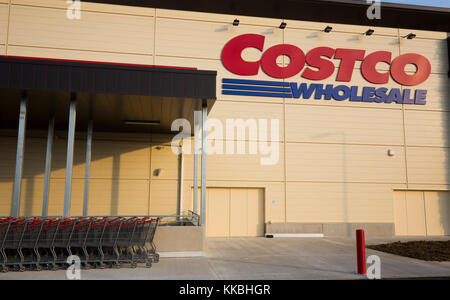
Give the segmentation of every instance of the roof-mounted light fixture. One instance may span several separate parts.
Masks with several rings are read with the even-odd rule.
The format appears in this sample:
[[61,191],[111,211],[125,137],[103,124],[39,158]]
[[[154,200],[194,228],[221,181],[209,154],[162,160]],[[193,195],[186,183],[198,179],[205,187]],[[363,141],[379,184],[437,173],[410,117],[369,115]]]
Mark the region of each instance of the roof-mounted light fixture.
[[324,30],[324,32],[328,33],[332,31],[333,28],[331,26],[327,26]]
[[240,19],[235,19],[232,24],[234,25],[232,26],[238,26],[240,21],[238,20]]
[[287,24],[284,22],[282,22],[279,26],[280,29],[285,29]]
[[415,38],[416,36],[416,34],[410,33],[407,35],[403,37],[410,40]]
[[374,30],[372,29],[368,29],[365,33],[366,36],[371,36],[374,32]]
[[160,121],[154,120],[126,120],[125,119],[124,124],[129,125],[141,125],[156,126],[160,125]]

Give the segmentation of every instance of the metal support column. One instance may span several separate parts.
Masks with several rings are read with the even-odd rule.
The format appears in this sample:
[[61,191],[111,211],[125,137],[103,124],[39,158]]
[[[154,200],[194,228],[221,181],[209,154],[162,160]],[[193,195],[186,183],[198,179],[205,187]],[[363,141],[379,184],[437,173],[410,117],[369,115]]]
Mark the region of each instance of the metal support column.
[[183,146],[183,139],[181,139],[179,145],[179,180],[178,185],[179,183],[178,190],[178,202],[177,213],[178,215],[182,215],[183,211],[183,195],[184,167]]
[[73,156],[76,119],[76,94],[71,92],[70,98],[71,96],[70,102],[69,121],[67,141],[67,149],[66,168],[65,187],[64,206],[63,217],[69,217],[70,215],[71,189],[72,178]]
[[12,217],[18,217],[19,213],[20,203],[20,199],[21,185],[23,165],[24,148],[26,128],[27,106],[27,93],[23,90],[21,97],[20,104],[19,123],[17,144],[16,161],[15,175],[13,191],[13,200],[11,213]]
[[54,128],[54,123],[55,119],[54,114],[54,99],[51,99],[50,106],[49,118],[48,123],[48,128],[47,145],[46,152],[45,171],[44,186],[43,201],[42,212],[42,216],[47,216],[48,212],[48,204],[49,188],[51,168],[52,150],[53,146]]
[[199,111],[195,111],[194,114],[194,172],[193,193],[193,212],[197,214],[198,212],[198,157],[199,147],[198,143],[199,125],[200,120],[201,116]]
[[206,225],[206,129],[207,107],[207,101],[203,99],[202,108],[202,141],[201,139],[202,144],[201,149],[202,149],[201,170],[201,225],[204,226]]
[[93,128],[93,104],[92,95],[90,96],[89,109],[89,116],[87,132],[86,153],[85,179],[84,189],[83,208],[83,216],[86,217],[88,213],[89,188],[90,178],[91,155],[92,142]]

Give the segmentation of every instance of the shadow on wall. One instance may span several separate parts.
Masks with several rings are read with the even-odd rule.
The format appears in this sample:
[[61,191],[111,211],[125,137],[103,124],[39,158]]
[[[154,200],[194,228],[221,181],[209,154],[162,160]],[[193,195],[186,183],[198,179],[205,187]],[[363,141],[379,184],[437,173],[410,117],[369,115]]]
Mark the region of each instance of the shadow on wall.
[[[91,178],[89,189],[89,214],[117,215],[124,211],[134,214],[149,214],[149,190],[151,177],[150,162],[152,148],[166,141],[155,143],[147,141],[93,140],[92,149]],[[27,137],[25,147],[20,209],[20,215],[24,216],[41,215],[44,184],[46,138]],[[13,191],[17,138],[0,136],[0,140],[3,145],[0,157],[0,215],[10,215]],[[58,138],[54,140],[49,198],[49,215],[61,215],[63,210],[65,181],[66,151],[67,139]],[[86,143],[85,139],[75,139],[72,185],[71,215],[82,215],[83,196],[85,179],[85,165]],[[173,154],[169,159],[177,163],[177,156]],[[129,202],[130,206],[122,205]]]
[[440,215],[440,222],[441,226],[443,229],[443,234],[447,236],[450,236],[450,192],[446,191],[448,192],[443,193],[439,193],[438,198],[439,207]]

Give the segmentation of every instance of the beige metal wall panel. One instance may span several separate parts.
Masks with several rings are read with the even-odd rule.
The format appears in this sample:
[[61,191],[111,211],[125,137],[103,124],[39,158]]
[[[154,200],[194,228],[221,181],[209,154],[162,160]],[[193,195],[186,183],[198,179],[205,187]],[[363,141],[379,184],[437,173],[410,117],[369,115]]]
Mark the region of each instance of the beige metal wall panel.
[[[232,137],[234,131],[234,138],[235,140],[239,139],[236,128],[237,120],[240,119],[248,125],[248,128],[257,128],[250,134],[247,128],[244,140],[266,140],[283,141],[283,128],[284,126],[283,121],[284,117],[283,112],[283,103],[275,104],[263,103],[256,105],[254,103],[223,101],[216,101],[211,111],[208,115],[208,121],[211,127],[207,134],[207,138],[209,138],[211,132],[218,132],[218,135],[214,134],[211,138],[216,140],[221,134],[224,140],[230,139],[226,137]],[[278,137],[275,139],[270,135],[273,118],[278,121],[277,133]],[[220,130],[220,126],[216,125],[218,120],[222,126],[222,130]],[[227,127],[227,121],[231,125]],[[259,134],[262,129],[263,134]],[[214,122],[210,120],[215,118]],[[266,130],[263,130],[265,125]]]
[[4,45],[0,45],[0,55],[6,55],[6,46]]
[[[284,43],[295,45],[303,50],[305,54],[313,48],[325,46],[335,48],[359,49],[366,50],[366,55],[376,51],[387,51],[392,52],[393,57],[397,57],[399,55],[398,38],[389,36],[365,36],[364,33],[366,29],[362,32],[356,33],[346,33],[338,32],[326,33],[322,30],[328,25],[326,25],[321,28],[322,31],[315,31],[287,28],[285,30],[284,39]],[[380,68],[387,70],[389,69],[389,65],[385,64],[380,64]],[[331,61],[339,68],[340,60],[334,59]],[[355,68],[359,68],[361,62],[355,63]]]
[[208,22],[219,22],[227,24],[231,27],[233,22],[236,18],[240,20],[240,25],[256,25],[274,27],[278,27],[282,20],[280,19],[276,19],[266,18],[235,15],[220,14],[210,13],[196,12],[175,10],[161,9],[156,9],[156,14],[158,18],[186,19],[193,20]]
[[0,140],[1,144],[0,151],[0,178],[5,178],[10,179],[14,178],[15,170],[16,153],[17,143],[17,138],[5,137],[1,137]]
[[89,197],[89,215],[143,215],[148,213],[148,197],[149,189],[148,180],[132,180],[122,179],[118,180],[100,179],[92,179],[90,184]]
[[162,215],[175,214],[177,213],[178,195],[178,182],[175,180],[151,180],[150,185],[150,204],[149,213],[153,215]]
[[[149,144],[136,142],[106,141],[100,141],[94,140],[92,147],[91,178],[108,179],[108,178],[135,179],[149,179],[149,169],[150,155]],[[54,144],[52,162],[52,178],[65,178],[66,155],[67,141],[64,139],[55,139]],[[29,163],[24,163],[24,170],[28,170],[26,174],[37,174],[42,178],[44,175],[44,171],[46,144],[46,139],[40,139],[40,149],[33,152],[33,156],[29,155]],[[85,140],[76,139],[74,149],[74,155],[73,178],[84,178],[85,174],[85,158],[86,144]],[[33,151],[29,148],[26,153]],[[40,160],[34,158],[41,157]],[[39,174],[36,170],[40,170]]]
[[265,201],[264,204],[264,217],[266,222],[279,223],[284,223],[286,217],[285,184],[282,182],[277,182],[275,183],[266,183],[264,191],[265,191],[265,195],[263,195]]
[[[153,134],[149,133],[143,133],[121,132],[104,132],[94,131],[93,134],[93,139],[96,140],[110,140],[108,141],[115,140],[121,141],[138,142],[144,142],[148,143],[151,139]],[[82,137],[79,138],[86,138],[86,132],[81,132],[82,136]],[[77,137],[77,132],[75,134]]]
[[8,20],[9,8],[8,4],[0,4],[0,44],[6,44],[7,38]]
[[392,186],[388,184],[374,184],[342,183],[287,182],[286,214],[287,222],[315,223],[340,222],[348,223],[369,222],[390,223],[393,219],[392,192]]
[[[367,31],[368,27],[364,26],[353,25],[332,23],[314,22],[294,20],[286,19],[288,20],[284,20],[287,24],[288,29],[294,28],[295,29],[304,29],[314,31],[323,31],[326,26],[333,26],[333,33],[337,32],[346,33],[352,33],[361,34],[361,35]],[[396,36],[398,35],[398,29],[393,28],[381,27],[369,27],[375,30],[373,36],[379,35]]]
[[4,3],[7,4],[11,1],[7,0],[0,0],[0,3]]
[[407,159],[408,183],[415,184],[440,184],[445,185],[450,183],[449,167],[449,154],[450,148],[415,147],[407,147]]
[[[434,39],[422,38],[418,37],[410,40],[402,38],[400,42],[400,54],[409,53],[416,53],[420,54],[424,56],[430,61],[431,65],[431,72],[434,73],[447,74],[448,70],[448,54],[446,37],[442,37],[441,39]],[[409,66],[405,70],[409,71],[415,69],[413,66]],[[409,32],[403,35],[411,33]],[[437,33],[441,35],[443,33]]]
[[[81,11],[90,11],[114,13],[125,14],[140,15],[147,16],[154,16],[155,9],[136,6],[115,5],[109,4],[103,4],[91,2],[80,1],[81,3]],[[71,3],[67,3],[66,1],[56,0],[11,0],[12,4],[32,6],[43,7],[57,8],[66,9],[70,7]],[[0,2],[8,2],[5,0],[1,0]]]
[[118,179],[149,179],[150,148],[148,143],[109,141],[95,141],[94,139],[92,147],[91,178],[101,178],[105,179],[109,178]]
[[[208,180],[228,180],[232,181],[239,180],[256,181],[260,180],[265,181],[281,181],[283,178],[283,144],[275,142],[269,143],[278,147],[279,151],[273,150],[273,155],[269,154],[266,155],[262,154],[255,155],[255,154],[233,154],[212,154],[207,156],[207,176]],[[248,153],[249,146],[249,142],[242,142],[247,150]],[[274,163],[273,165],[262,165],[261,162]]]
[[[250,214],[256,212],[249,210],[248,204],[248,193],[247,189],[230,189],[230,202],[229,206],[230,211],[229,218],[230,216],[229,227],[230,225],[229,234],[230,236],[241,237],[248,236],[248,225]],[[209,205],[212,202],[216,201],[215,197],[210,199]]]
[[[46,139],[34,138],[26,138],[25,142],[25,146],[23,166],[23,177],[44,177],[45,167],[46,143]],[[11,163],[15,166],[15,158]],[[15,145],[13,153],[15,153],[16,147],[18,145]]]
[[[151,176],[152,180],[179,180],[179,156],[173,153],[170,145],[164,145],[162,146],[158,145],[154,145],[151,150],[152,154],[151,167]],[[192,164],[192,162],[184,162],[184,164]],[[157,176],[157,170],[161,170]],[[185,157],[188,155],[184,155]]]
[[22,46],[16,46],[8,45],[8,55],[17,56],[47,58],[87,61],[95,61],[117,63],[139,64],[148,65],[153,65],[153,55],[133,54],[119,53],[101,52],[97,52],[78,50],[34,47]]
[[206,237],[228,237],[230,234],[230,189],[215,189],[209,188],[207,191],[207,204],[206,211],[207,215],[206,220]]
[[450,128],[450,112],[420,111],[405,111],[405,124],[406,144],[413,146],[429,146],[444,147],[449,146]]
[[[66,163],[67,139],[62,139],[56,138],[53,143],[52,161],[52,165],[51,178],[65,178],[66,174]],[[84,178],[85,172],[85,156],[86,146],[85,141],[76,139],[74,145],[74,154],[72,174],[73,178]],[[46,139],[43,139],[42,142],[43,146],[41,150],[44,156],[43,160],[39,162],[33,162],[33,164],[38,163],[41,171],[39,175],[40,177],[44,177],[45,158],[46,144]],[[24,165],[24,168],[29,168]]]
[[247,209],[248,213],[247,222],[247,235],[252,237],[257,236],[263,236],[265,228],[264,215],[264,189],[247,189]]
[[[48,204],[48,216],[63,216],[64,205],[65,179],[63,178],[52,178],[50,182],[50,186]],[[72,179],[71,203],[70,214],[73,216],[81,216],[82,214],[84,183],[84,179]],[[42,206],[42,199],[43,191],[39,194],[37,199],[37,203]],[[43,180],[41,177],[40,180],[39,189],[43,188]],[[41,213],[41,208],[36,207],[39,216]],[[94,201],[91,197],[89,201]]]
[[446,111],[450,111],[450,101],[447,99],[450,99],[450,83],[447,74],[431,74],[429,78],[423,83],[419,85],[413,87],[413,89],[423,89],[427,90],[427,97],[425,105],[404,105],[405,110],[427,110]]
[[[88,215],[142,215],[148,213],[148,181],[144,180],[122,180],[92,179],[90,182]],[[37,216],[41,215],[43,190],[44,182],[43,178],[23,178],[22,185],[20,209],[20,215],[25,216]],[[53,216],[59,216],[63,214],[64,198],[64,179],[51,179],[49,197],[49,208],[48,215]],[[70,212],[72,216],[82,216],[83,206],[84,179],[72,179],[71,209]]]
[[424,191],[425,203],[426,222],[427,228],[427,235],[450,235],[450,192],[437,192],[426,191],[425,193]]
[[239,188],[207,188],[207,215],[206,219],[207,225],[206,233],[208,237],[251,237],[264,235],[264,193],[262,189]]
[[[42,212],[42,206],[44,179],[35,177],[36,178],[23,178],[22,180],[20,206],[20,216],[40,216]],[[48,216],[62,216],[64,204],[64,179],[52,179],[50,185],[48,208]],[[83,192],[84,181],[80,179],[73,179],[72,182],[71,205],[70,214],[73,216],[79,216],[82,214]]]
[[[219,59],[224,45],[233,37],[243,34],[253,33],[266,35],[265,46],[266,50],[271,46],[282,43],[283,30],[266,27],[244,25],[236,26],[225,25],[222,23],[198,21],[182,19],[167,19],[158,17],[156,21],[156,43],[155,48],[156,55],[210,59]],[[260,55],[260,51],[250,51],[254,55]]]
[[[323,95],[321,100],[316,100],[313,95],[310,99],[285,99],[285,103],[289,104],[310,105],[315,105],[341,107],[341,106],[348,107],[378,108],[394,109],[401,110],[403,105],[395,103],[360,102],[345,100],[341,101],[331,100],[323,100],[324,96]],[[372,84],[364,79],[359,69],[354,69],[351,81],[352,82],[346,83],[334,81],[337,75],[337,68],[334,74],[329,79],[319,82],[324,85],[331,84],[335,86],[343,84],[345,85],[358,86],[358,95],[362,95],[362,88],[367,86],[376,88],[383,87],[390,89],[395,88],[401,89],[401,86],[391,79],[387,84],[379,85]],[[309,84],[318,83],[318,81],[306,80],[298,75],[291,78],[287,78],[286,81],[289,82],[305,83]]]
[[[23,171],[23,177],[44,177],[46,145],[46,139],[40,138],[33,138],[27,137],[25,143]],[[14,177],[15,167],[15,161],[17,142],[17,138],[5,137],[1,137],[2,142],[0,164],[1,164],[0,173],[0,177],[12,178]],[[67,141],[62,139],[55,139],[54,143],[52,163],[52,177],[65,178],[66,155]],[[75,144],[74,157],[74,166],[73,173],[74,177],[84,177],[84,165],[80,165],[85,161],[84,152],[85,154],[85,143],[84,146],[77,140]]]
[[169,142],[174,138],[174,134],[152,134],[151,136],[151,140],[152,144],[157,145],[163,146],[170,145]]
[[[343,182],[388,183],[405,183],[405,165],[403,148],[396,146],[378,146],[334,144],[286,143],[286,167],[287,181],[322,181]],[[393,149],[397,155],[390,157],[387,154],[388,149]]]
[[409,183],[408,186],[408,190],[424,190],[443,191],[449,191],[450,189],[450,184],[419,184]]
[[408,220],[407,213],[406,192],[404,191],[394,191],[394,217],[395,231],[395,235],[400,236],[407,236],[408,234]]
[[[89,214],[148,214],[148,188],[150,153],[148,144],[135,142],[103,141],[94,140],[92,157]],[[40,215],[42,208],[44,166],[45,160],[46,138],[26,138],[21,199],[21,215]],[[65,154],[67,145],[65,139],[55,139],[53,153],[49,205],[49,215],[61,215],[64,197],[64,183],[66,158]],[[0,163],[1,167],[2,191],[0,195],[2,206],[0,210],[9,216],[15,161],[16,139],[2,137],[2,142]],[[75,147],[72,189],[71,214],[79,216],[82,212],[84,180],[85,141],[76,140]]]
[[433,39],[437,40],[442,39],[446,39],[447,37],[447,33],[445,32],[431,31],[422,30],[410,29],[404,29],[400,28],[399,31],[399,37],[403,37],[409,34],[410,33],[415,33],[417,37],[415,38],[420,39]]
[[450,235],[450,192],[446,191],[394,191],[394,198],[396,235],[419,236],[429,236]]
[[[209,187],[232,188],[248,188],[250,193],[257,193],[253,191],[258,191],[258,197],[262,197],[265,201],[260,205],[262,205],[264,213],[262,217],[266,222],[279,223],[285,223],[285,201],[284,182],[252,181],[216,181],[208,179],[207,183]],[[184,201],[183,210],[193,210],[193,203],[192,199],[193,195],[193,183],[189,180],[185,180]],[[200,191],[197,197],[200,198]],[[200,205],[198,201],[198,209]]]
[[[11,212],[12,199],[13,193],[13,186],[14,182],[13,178],[0,178],[0,216],[10,216]],[[1,167],[0,170],[2,169]]]
[[426,235],[426,229],[425,210],[424,197],[423,192],[416,192],[408,191],[406,194],[407,218],[407,222],[408,234],[410,236],[422,236]]
[[[208,148],[207,163],[207,177],[208,181],[223,181],[228,180],[230,185],[233,181],[283,181],[283,143],[260,141],[256,142],[240,141],[232,141],[228,143],[225,141],[215,141],[215,143],[211,142],[211,147]],[[161,167],[162,171],[158,178],[152,173],[152,179],[178,179],[178,163],[175,154],[172,161],[168,159],[162,160],[158,160],[154,150],[152,164],[152,172]],[[184,180],[193,180],[193,154],[184,154]],[[242,145],[245,149],[244,154],[238,154],[237,149],[238,145]],[[234,147],[234,154],[227,153],[227,144]],[[250,152],[250,144],[254,144],[254,149],[258,150],[254,154]],[[213,152],[222,148],[223,153]],[[199,171],[201,160],[199,157]],[[193,147],[193,140],[190,145]]]
[[286,141],[291,142],[344,143],[379,144],[390,145],[403,145],[402,113],[401,110],[385,110],[366,108],[313,106],[307,105],[294,105],[288,104],[286,107]]
[[153,50],[153,17],[134,16],[91,12],[84,12],[82,18],[71,20],[66,17],[66,11],[62,9],[45,8],[24,6],[12,6],[10,15],[9,44],[14,45],[80,50],[152,54]]
[[[155,58],[155,64],[158,65],[175,66],[179,67],[196,68],[202,70],[214,70],[219,72],[221,67],[221,62],[218,57],[218,59],[206,59],[198,58],[178,57],[164,56],[157,55]],[[218,77],[219,79],[219,74]]]

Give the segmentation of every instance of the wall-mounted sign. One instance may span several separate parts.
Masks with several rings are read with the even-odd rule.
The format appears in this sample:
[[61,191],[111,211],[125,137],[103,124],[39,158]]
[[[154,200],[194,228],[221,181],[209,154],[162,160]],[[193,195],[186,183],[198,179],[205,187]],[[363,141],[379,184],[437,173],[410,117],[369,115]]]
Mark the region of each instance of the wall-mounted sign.
[[[288,44],[275,45],[264,51],[265,36],[256,34],[244,34],[231,39],[223,48],[221,59],[224,66],[231,72],[237,75],[248,76],[257,75],[261,70],[269,76],[278,79],[290,78],[297,75],[308,80],[324,80],[329,78],[335,73],[335,65],[332,59],[340,62],[335,82],[350,82],[354,71],[356,62],[361,61],[361,73],[364,79],[371,83],[380,85],[388,83],[391,78],[399,84],[405,86],[413,86],[423,83],[429,76],[431,72],[431,65],[427,58],[421,55],[413,53],[403,54],[393,59],[390,51],[377,51],[367,54],[365,50],[323,47],[319,47],[312,49],[306,54],[296,46]],[[233,95],[297,98],[310,99],[314,94],[314,99],[335,100],[340,101],[344,100],[383,103],[426,104],[426,90],[418,90],[378,87],[364,87],[341,85],[308,84],[300,82],[269,81],[223,78],[222,94]],[[256,61],[245,61],[242,57],[242,51],[248,48],[256,48],[262,52],[261,60]],[[278,66],[277,58],[283,55],[290,57],[290,63],[286,66]],[[380,71],[375,67],[381,62],[390,65],[390,71]],[[416,73],[409,73],[405,71],[405,67],[410,64],[416,65]]]

